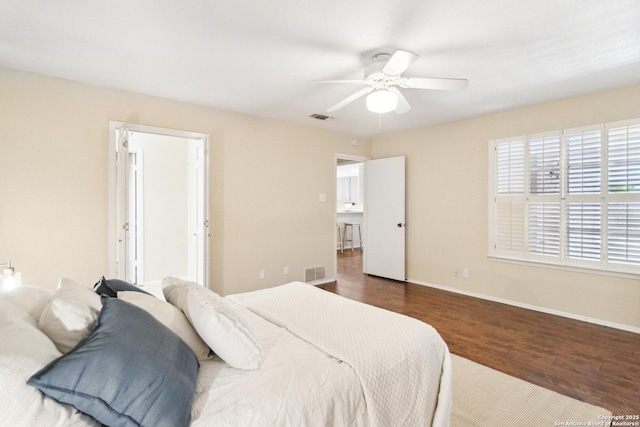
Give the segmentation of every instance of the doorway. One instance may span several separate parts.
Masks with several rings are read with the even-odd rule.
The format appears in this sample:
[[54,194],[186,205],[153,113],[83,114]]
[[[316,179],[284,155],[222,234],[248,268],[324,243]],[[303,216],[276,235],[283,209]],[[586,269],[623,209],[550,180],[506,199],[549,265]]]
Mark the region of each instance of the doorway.
[[207,286],[208,274],[208,257],[207,253],[209,233],[208,210],[208,135],[139,125],[110,122],[111,138],[110,151],[113,164],[111,183],[114,187],[111,209],[113,249],[110,264],[111,275],[138,285],[146,285],[158,282],[167,276],[175,276]]
[[[366,274],[402,281],[406,281],[406,264],[405,181],[405,156],[399,156],[372,160],[362,157],[336,154],[336,187],[338,183],[338,166],[347,163],[363,163],[363,172],[361,178],[364,190],[362,209],[361,234],[360,247],[364,247],[361,257],[349,259],[349,269],[353,270],[357,268]],[[345,263],[347,256],[354,253],[349,249],[358,245],[357,235],[349,246],[339,247],[339,227],[336,227],[336,278],[339,277],[338,262]],[[348,191],[349,186],[345,184],[340,191],[337,187],[336,198],[336,224],[340,225],[340,204],[337,199],[339,194]],[[358,232],[354,227],[350,232]],[[346,268],[344,264],[340,268]]]
[[[364,185],[365,181],[364,162],[369,159],[366,157],[342,154],[335,154],[334,175],[336,180],[335,215],[336,230],[335,235],[336,261],[336,279],[343,269],[363,271],[363,263],[362,248],[364,244],[366,212],[364,208]],[[353,224],[353,226],[345,227],[345,223]]]

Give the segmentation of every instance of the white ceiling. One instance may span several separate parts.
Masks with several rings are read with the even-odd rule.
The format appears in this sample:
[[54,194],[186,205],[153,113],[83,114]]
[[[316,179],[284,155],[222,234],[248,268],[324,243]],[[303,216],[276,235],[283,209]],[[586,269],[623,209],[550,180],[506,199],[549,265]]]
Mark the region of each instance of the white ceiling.
[[[118,0],[102,1],[0,0],[0,66],[28,71],[194,103],[247,114],[336,130],[360,137],[394,133],[623,86],[640,83],[640,5],[637,0],[235,0]],[[403,115],[388,113],[380,116],[366,110],[364,97],[331,115],[335,119],[322,122],[307,117],[311,114],[320,113],[363,86],[315,84],[309,82],[321,79],[358,79],[374,53],[392,53],[399,48],[421,55],[404,76],[467,78],[470,86],[460,93],[401,89],[414,109]]]

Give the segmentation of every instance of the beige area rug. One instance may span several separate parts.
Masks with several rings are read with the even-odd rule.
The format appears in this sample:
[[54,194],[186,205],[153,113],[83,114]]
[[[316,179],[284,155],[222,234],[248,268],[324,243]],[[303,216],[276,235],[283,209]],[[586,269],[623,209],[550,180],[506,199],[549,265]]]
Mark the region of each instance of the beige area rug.
[[534,427],[553,426],[608,426],[607,417],[612,414],[605,409],[584,403],[481,365],[458,356],[452,355],[453,369],[453,405],[451,421],[451,427],[493,426],[530,426]]

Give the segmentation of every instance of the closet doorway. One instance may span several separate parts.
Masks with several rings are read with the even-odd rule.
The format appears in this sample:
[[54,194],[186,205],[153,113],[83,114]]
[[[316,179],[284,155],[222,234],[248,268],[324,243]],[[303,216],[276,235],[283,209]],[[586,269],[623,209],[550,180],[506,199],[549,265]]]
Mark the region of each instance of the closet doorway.
[[208,246],[209,231],[208,208],[208,135],[118,122],[110,122],[110,152],[112,179],[111,227],[112,255],[110,263],[110,275],[140,285],[159,282],[163,277],[174,276],[197,282],[206,288],[208,279]]

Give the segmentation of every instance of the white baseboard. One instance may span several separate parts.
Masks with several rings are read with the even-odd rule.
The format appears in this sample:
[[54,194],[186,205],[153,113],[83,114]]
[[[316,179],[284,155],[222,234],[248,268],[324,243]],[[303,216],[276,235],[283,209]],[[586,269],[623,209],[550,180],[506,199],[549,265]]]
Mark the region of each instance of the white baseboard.
[[337,280],[334,278],[327,278],[310,282],[308,282],[306,283],[315,286],[321,285],[334,282]]
[[533,305],[496,297],[439,285],[412,279],[407,279],[408,282],[417,284],[423,286],[430,287],[442,290],[465,295],[482,299],[496,302],[545,313],[582,321],[608,327],[636,333],[640,333],[640,328],[629,325],[617,323],[595,318],[575,314],[539,306]]

